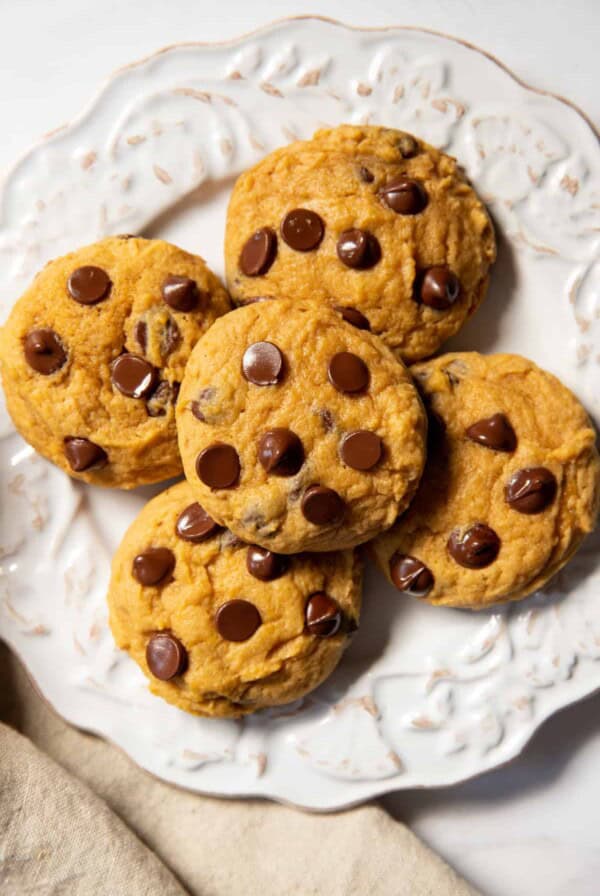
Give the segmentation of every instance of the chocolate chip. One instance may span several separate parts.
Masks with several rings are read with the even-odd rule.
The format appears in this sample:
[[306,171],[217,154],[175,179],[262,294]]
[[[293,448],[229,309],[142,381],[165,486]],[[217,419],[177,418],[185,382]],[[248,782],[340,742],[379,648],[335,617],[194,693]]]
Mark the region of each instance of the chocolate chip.
[[246,350],[243,356],[242,363],[243,375],[248,381],[260,386],[273,385],[279,381],[283,373],[284,361],[283,355],[276,345],[270,342],[263,341],[252,344]]
[[331,637],[339,631],[342,620],[342,612],[337,602],[324,592],[317,592],[309,596],[305,608],[305,626],[308,633],[320,637]]
[[186,649],[176,637],[168,632],[158,632],[150,637],[146,647],[146,660],[151,673],[157,679],[167,681],[185,672],[188,664],[188,657]]
[[197,285],[194,280],[186,276],[170,275],[163,281],[161,288],[162,297],[168,306],[177,311],[188,312],[197,307],[199,299],[199,291]]
[[155,390],[146,402],[146,409],[149,417],[159,417],[165,415],[169,406],[176,404],[180,386],[178,382],[169,383],[168,381],[160,381]]
[[301,208],[290,211],[281,222],[281,234],[285,242],[294,250],[305,252],[316,249],[323,239],[325,228],[322,218],[315,212]]
[[481,419],[467,428],[466,435],[468,439],[491,449],[502,452],[515,452],[517,445],[517,440],[515,432],[508,418],[504,414],[498,413],[488,418]]
[[161,336],[160,347],[161,358],[165,359],[172,353],[179,344],[181,340],[181,334],[178,326],[174,320],[170,316],[165,323]]
[[239,479],[240,471],[240,461],[236,450],[231,445],[219,442],[208,447],[199,454],[196,461],[196,471],[200,479],[212,489],[219,489],[230,488],[236,485]]
[[553,503],[557,493],[558,484],[555,476],[550,470],[544,467],[532,467],[519,470],[514,473],[505,488],[505,499],[511,508],[521,513],[530,515],[540,513]]
[[304,461],[304,452],[301,440],[294,432],[286,428],[275,428],[264,433],[259,440],[258,449],[258,457],[261,464],[268,473],[280,476],[294,476],[300,469]]
[[221,528],[208,514],[200,504],[195,502],[187,506],[180,514],[177,519],[175,527],[175,531],[178,537],[186,541],[194,543],[199,543],[212,536]]
[[142,320],[138,320],[135,326],[134,331],[134,336],[136,340],[143,352],[145,352],[147,347],[147,325],[146,321]]
[[279,578],[286,572],[289,562],[287,557],[272,552],[265,548],[258,546],[252,545],[248,547],[246,558],[246,563],[248,571],[252,576],[262,581],[271,581]]
[[136,399],[148,397],[156,387],[158,377],[157,370],[141,356],[130,353],[126,353],[117,357],[111,364],[111,379],[113,384],[122,394]]
[[346,504],[339,494],[332,489],[319,485],[313,485],[306,489],[302,498],[301,507],[304,517],[310,522],[316,525],[327,525],[340,522],[344,517],[346,510]]
[[338,391],[346,393],[357,393],[365,390],[369,383],[369,370],[364,361],[356,355],[349,352],[341,352],[334,355],[330,361],[328,371],[329,380]]
[[192,401],[190,405],[190,410],[191,408],[192,413],[196,418],[202,422],[205,422],[205,416],[201,408],[200,402],[196,401]]
[[215,625],[222,638],[229,641],[240,642],[248,640],[262,624],[262,618],[256,606],[248,601],[241,599],[235,599],[225,603],[218,608],[215,617]]
[[277,238],[275,233],[270,227],[263,227],[250,236],[244,245],[239,258],[239,266],[243,274],[252,277],[263,275],[270,269],[276,257],[277,251]]
[[478,523],[469,528],[462,534],[457,530],[452,533],[447,543],[449,553],[457,563],[466,568],[477,569],[486,567],[495,561],[500,550],[501,542],[496,532],[485,524]]
[[216,395],[216,389],[212,385],[201,390],[198,396],[198,400],[192,401],[190,404],[190,408],[194,416],[199,420],[206,423],[206,417],[204,412],[202,409],[203,404],[212,401]]
[[170,581],[175,567],[175,556],[170,549],[163,547],[149,548],[135,557],[133,564],[133,576],[142,586],[155,586],[159,584],[165,584]]
[[366,183],[372,183],[374,180],[374,175],[369,169],[364,166],[360,166],[358,170],[359,176],[362,181]]
[[101,268],[89,265],[78,268],[72,272],[68,280],[67,289],[73,299],[82,305],[93,305],[107,298],[112,287],[112,283],[107,273]]
[[398,141],[397,145],[401,156],[405,159],[410,159],[417,155],[419,151],[419,145],[416,139],[411,134],[403,134],[401,138]]
[[354,469],[364,471],[370,470],[380,461],[383,451],[383,444],[381,438],[373,432],[366,430],[357,430],[347,434],[343,439],[340,446],[340,455],[345,464]]
[[414,215],[420,213],[426,207],[428,200],[427,193],[419,181],[405,177],[399,177],[389,182],[381,188],[378,195],[385,204],[394,212],[405,215]]
[[327,409],[320,409],[318,413],[321,419],[322,425],[325,432],[331,432],[335,427],[335,421],[333,415],[331,411]]
[[370,325],[368,320],[361,312],[354,308],[349,306],[336,306],[333,308],[341,315],[344,320],[358,329],[365,330],[370,330]]
[[68,436],[64,440],[64,454],[71,468],[76,472],[82,472],[94,468],[99,468],[103,466],[107,463],[108,459],[107,453],[98,445],[87,438],[81,437]]
[[367,231],[354,228],[342,232],[337,243],[337,253],[339,258],[347,267],[364,270],[373,267],[381,259],[381,249],[377,238]]
[[454,304],[460,296],[461,286],[458,278],[445,264],[428,268],[417,280],[417,300],[426,305],[437,310],[446,310]]
[[394,584],[399,591],[408,593],[417,597],[425,597],[431,590],[434,584],[434,576],[428,567],[415,557],[397,552],[390,559],[390,575]]
[[43,328],[30,331],[24,339],[24,352],[26,361],[31,368],[42,375],[49,375],[60,369],[66,363],[67,355],[58,335],[52,329]]

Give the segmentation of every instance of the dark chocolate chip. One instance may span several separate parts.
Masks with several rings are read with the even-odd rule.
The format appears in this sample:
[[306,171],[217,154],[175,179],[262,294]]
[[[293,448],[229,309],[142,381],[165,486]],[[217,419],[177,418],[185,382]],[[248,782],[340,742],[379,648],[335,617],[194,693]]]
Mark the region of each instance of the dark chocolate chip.
[[172,574],[175,567],[175,556],[170,549],[163,547],[149,548],[135,557],[133,564],[133,576],[142,586],[154,586],[166,583],[171,580]]
[[177,404],[176,403],[180,387],[179,383],[175,381],[171,383],[167,381],[160,381],[155,390],[146,402],[146,408],[147,412],[150,417],[157,417],[165,415],[169,406]]
[[290,562],[287,557],[272,552],[265,548],[258,546],[252,545],[248,547],[246,558],[246,563],[248,571],[252,576],[262,581],[271,581],[280,578],[286,571]]
[[67,289],[73,299],[82,305],[93,305],[107,298],[112,287],[112,283],[107,273],[101,268],[89,265],[78,268],[72,272],[68,280]]
[[514,452],[517,446],[517,440],[515,432],[508,418],[504,414],[498,413],[487,418],[481,419],[467,428],[466,435],[468,439],[496,451],[505,452]]
[[185,672],[188,664],[187,651],[181,642],[169,632],[158,632],[151,636],[146,647],[146,660],[150,671],[154,677],[160,680],[168,681]]
[[397,552],[390,559],[390,573],[393,583],[398,590],[417,597],[425,597],[431,590],[434,584],[434,576],[428,567],[415,557]]
[[194,543],[199,543],[212,536],[221,528],[208,514],[201,505],[195,502],[187,506],[180,514],[177,519],[175,527],[175,531],[178,537],[186,541]]
[[337,602],[324,592],[317,592],[309,596],[305,608],[305,626],[308,633],[320,637],[331,637],[339,631],[342,620],[342,612]]
[[187,312],[191,311],[197,307],[199,298],[199,291],[196,282],[187,276],[169,275],[162,284],[161,289],[162,296],[167,305],[176,311]]
[[41,328],[30,331],[24,339],[24,352],[26,361],[31,368],[42,375],[49,375],[60,369],[66,363],[67,355],[58,335],[50,328]]
[[321,419],[322,425],[325,432],[331,432],[335,427],[335,421],[333,415],[331,411],[327,409],[320,409],[318,413]]
[[332,489],[319,485],[312,485],[304,492],[301,503],[302,513],[308,521],[316,525],[328,525],[340,522],[344,517],[346,510],[346,503],[338,493]]
[[134,336],[136,340],[143,352],[145,352],[147,347],[147,325],[146,321],[140,319],[137,322],[134,329]]
[[530,515],[541,513],[552,504],[556,496],[558,487],[555,475],[548,469],[544,467],[532,467],[519,470],[513,474],[505,488],[505,499],[511,508],[521,513]]
[[256,606],[251,602],[241,599],[235,599],[225,603],[219,607],[215,615],[215,623],[217,630],[223,639],[235,642],[242,642],[248,640],[262,624],[262,618]]
[[250,236],[244,245],[239,258],[239,266],[243,274],[252,277],[264,275],[271,267],[276,257],[277,251],[277,238],[275,233],[270,227],[263,227]]
[[378,194],[384,203],[394,212],[405,215],[414,215],[423,211],[428,201],[427,193],[419,181],[405,177],[399,177],[389,182],[382,187]]
[[294,476],[300,469],[304,461],[304,452],[301,440],[292,430],[280,427],[267,431],[261,436],[258,446],[258,457],[261,464],[268,473],[280,476]]
[[403,159],[410,159],[417,155],[419,151],[419,145],[416,139],[411,134],[403,134],[398,141],[398,149]]
[[199,420],[206,423],[206,418],[202,409],[203,403],[212,401],[216,394],[215,388],[210,386],[201,390],[198,396],[198,400],[192,401],[190,404],[190,408],[194,416]]
[[372,469],[380,461],[383,451],[383,444],[381,438],[376,434],[367,430],[356,430],[345,435],[340,446],[340,455],[346,465],[356,470],[365,471]]
[[181,334],[178,325],[170,315],[165,324],[161,335],[160,348],[161,357],[165,359],[172,353],[179,344],[181,340]]
[[316,249],[322,241],[326,227],[321,217],[313,211],[301,208],[297,208],[289,212],[284,218],[281,224],[281,234],[285,242],[294,250],[305,252]]
[[369,169],[364,166],[360,166],[358,170],[359,176],[361,180],[365,183],[372,183],[374,180],[374,175]]
[[339,306],[337,305],[333,308],[341,315],[344,320],[358,329],[365,330],[370,330],[370,325],[368,320],[361,312],[354,308],[349,306]]
[[117,357],[111,364],[111,379],[114,386],[124,395],[134,398],[147,398],[156,388],[158,376],[156,368],[142,357],[131,353],[126,353]]
[[242,369],[244,376],[248,381],[260,386],[273,385],[279,381],[283,373],[284,361],[283,355],[275,344],[264,341],[255,343],[249,346],[244,353],[242,361]]
[[349,352],[339,352],[331,358],[328,369],[328,376],[331,383],[338,391],[346,393],[357,393],[365,390],[369,383],[369,371],[367,366],[361,358]]
[[377,264],[381,257],[381,249],[377,238],[368,231],[353,228],[342,232],[337,243],[337,254],[342,263],[348,267],[362,270],[370,268]]
[[477,523],[462,533],[457,530],[452,533],[447,543],[449,553],[457,563],[464,567],[472,569],[478,569],[486,567],[495,561],[500,550],[501,542],[496,532],[485,524]]
[[196,461],[196,470],[200,479],[212,489],[218,489],[231,488],[238,483],[240,472],[240,461],[236,450],[231,445],[219,442],[208,447],[199,454]]
[[445,265],[438,265],[427,269],[417,280],[417,300],[426,305],[437,310],[448,310],[458,299],[461,292],[461,286],[458,277]]
[[83,437],[79,437],[69,436],[64,439],[64,454],[72,470],[76,472],[82,472],[94,468],[99,468],[105,465],[108,460],[107,454],[100,446],[88,439]]

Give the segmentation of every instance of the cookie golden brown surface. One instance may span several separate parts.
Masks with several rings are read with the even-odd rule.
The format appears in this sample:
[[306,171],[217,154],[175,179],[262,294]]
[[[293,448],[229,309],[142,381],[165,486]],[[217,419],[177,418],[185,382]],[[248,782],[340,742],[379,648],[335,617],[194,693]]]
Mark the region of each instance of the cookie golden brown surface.
[[454,159],[410,135],[388,128],[345,125],[316,133],[312,140],[294,143],[272,153],[240,176],[233,190],[228,211],[225,247],[227,282],[234,301],[241,304],[256,296],[293,296],[303,301],[327,302],[356,316],[406,362],[431,356],[477,308],[486,292],[489,268],[495,258],[495,239],[489,215]]
[[415,492],[425,460],[426,416],[408,371],[376,337],[347,323],[329,308],[298,300],[281,299],[251,304],[236,310],[217,322],[195,347],[188,363],[177,408],[179,443],[186,476],[197,499],[213,518],[243,539],[283,553],[332,550],[353,547],[391,525]]
[[237,716],[294,700],[314,689],[333,671],[359,622],[362,565],[355,551],[285,557],[243,543],[213,522],[195,501],[190,485],[183,481],[149,501],[129,529],[114,557],[108,597],[111,626],[117,645],[130,653],[149,679],[151,691],[188,712],[211,716]]
[[421,485],[410,508],[391,529],[373,542],[372,549],[380,567],[400,591],[438,605],[478,608],[524,597],[545,584],[568,560],[595,525],[600,497],[600,465],[593,426],[580,402],[557,379],[523,357],[505,354],[485,356],[474,353],[448,354],[411,368],[430,413],[430,450]]
[[113,236],[52,261],[41,271],[16,305],[0,334],[1,371],[8,409],[19,432],[34,448],[72,476],[99,485],[127,488],[168,478],[181,472],[176,439],[174,404],[187,360],[194,344],[215,319],[230,309],[228,294],[201,259],[163,241]]

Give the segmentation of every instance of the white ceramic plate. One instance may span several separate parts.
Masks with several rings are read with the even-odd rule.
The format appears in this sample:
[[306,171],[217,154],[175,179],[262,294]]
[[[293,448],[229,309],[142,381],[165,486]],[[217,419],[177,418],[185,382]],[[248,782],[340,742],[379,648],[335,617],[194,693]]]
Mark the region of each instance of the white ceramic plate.
[[[589,123],[569,104],[526,88],[490,57],[451,39],[414,30],[355,31],[328,21],[297,19],[283,22],[229,44],[175,46],[115,74],[80,119],[43,140],[8,174],[1,198],[0,287],[2,319],[37,270],[50,258],[109,233],[137,232],[164,237],[205,256],[212,268],[222,272],[222,239],[228,194],[236,174],[284,141],[309,136],[321,123],[374,122],[407,129],[457,155],[492,210],[500,232],[500,253],[487,300],[451,347],[522,352],[562,377],[600,421],[600,149]],[[154,489],[125,494],[78,485],[37,456],[14,432],[4,410],[1,422],[0,634],[23,659],[41,692],[67,721],[114,741],[142,766],[162,778],[203,793],[266,796],[320,810],[339,808],[394,789],[449,784],[482,772],[514,757],[546,716],[600,687],[599,540],[591,537],[571,564],[541,593],[515,607],[477,614],[433,608],[399,597],[372,569],[367,576],[363,625],[336,674],[307,701],[240,721],[197,720],[150,696],[139,668],[114,648],[106,622],[105,595],[111,555],[128,524]]]

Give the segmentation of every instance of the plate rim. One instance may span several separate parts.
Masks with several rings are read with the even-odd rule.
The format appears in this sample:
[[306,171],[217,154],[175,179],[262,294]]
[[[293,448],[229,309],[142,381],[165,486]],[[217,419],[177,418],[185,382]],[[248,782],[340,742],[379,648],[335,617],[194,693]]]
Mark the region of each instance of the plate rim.
[[[596,126],[589,115],[575,102],[558,93],[531,85],[491,52],[470,41],[442,31],[411,25],[362,26],[350,24],[334,17],[315,14],[299,14],[276,18],[227,39],[208,41],[180,41],[168,44],[111,70],[93,91],[79,113],[37,138],[5,168],[0,177],[0,203],[6,186],[20,165],[38,150],[58,136],[66,133],[86,121],[115,81],[127,73],[145,65],[165,54],[182,49],[203,49],[235,47],[251,39],[296,22],[328,24],[351,32],[373,35],[389,33],[406,32],[432,36],[461,46],[484,57],[498,67],[523,89],[537,95],[555,100],[574,111],[585,123],[595,138],[600,141],[600,126]],[[52,714],[77,731],[96,737],[115,748],[139,769],[151,778],[188,793],[222,800],[247,799],[269,801],[301,811],[320,815],[349,810],[355,807],[401,791],[422,790],[440,791],[477,778],[510,765],[519,758],[549,718],[589,698],[600,692],[600,684],[557,707],[551,707],[537,716],[535,724],[530,728],[512,756],[478,771],[455,775],[452,780],[424,785],[390,786],[390,778],[362,782],[370,793],[346,798],[327,806],[306,805],[265,790],[260,793],[242,791],[230,794],[208,788],[194,789],[155,772],[146,767],[111,736],[88,726],[72,721],[63,715],[41,688],[20,651],[9,640],[0,639],[17,662],[30,686]]]

